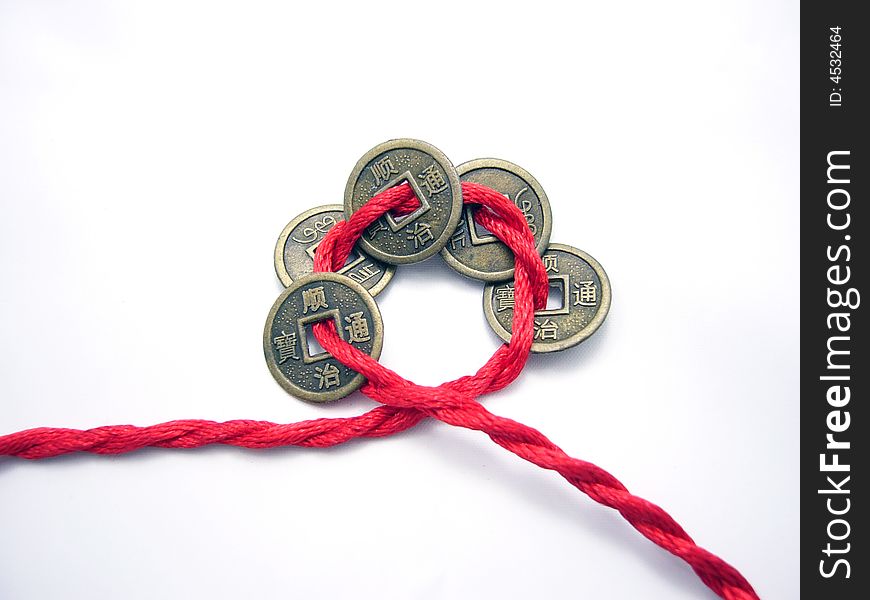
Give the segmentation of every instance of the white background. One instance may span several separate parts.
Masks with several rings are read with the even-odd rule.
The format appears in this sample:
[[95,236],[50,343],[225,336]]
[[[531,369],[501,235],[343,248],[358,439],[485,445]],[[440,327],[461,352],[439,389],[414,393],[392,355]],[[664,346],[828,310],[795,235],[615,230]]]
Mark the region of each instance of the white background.
[[[89,427],[117,423],[148,424],[179,418],[295,420],[358,414],[373,405],[359,394],[329,406],[308,405],[287,395],[272,379],[262,358],[261,335],[266,314],[281,288],[272,268],[273,244],[286,222],[312,205],[341,202],[347,175],[361,154],[386,138],[417,137],[434,143],[456,163],[492,155],[518,163],[538,177],[553,203],[553,240],[581,247],[602,262],[613,284],[613,308],[603,328],[579,348],[557,355],[534,357],[516,384],[484,401],[492,411],[537,427],[572,455],[603,465],[639,494],[669,510],[698,542],[740,568],[766,600],[798,597],[798,144],[798,2],[624,2],[557,5],[504,2],[219,3],[151,2],[0,2],[0,434],[37,426]],[[428,422],[405,434],[328,450],[245,451],[220,447],[194,451],[149,450],[114,458],[80,455],[40,462],[0,459],[0,599],[71,598],[677,598],[712,598],[688,567],[641,537],[614,512],[597,505],[559,478],[513,457],[482,435]],[[481,314],[481,286],[450,271],[436,258],[401,270],[379,300],[387,330],[382,362],[417,382],[434,384],[475,370],[499,345]]]

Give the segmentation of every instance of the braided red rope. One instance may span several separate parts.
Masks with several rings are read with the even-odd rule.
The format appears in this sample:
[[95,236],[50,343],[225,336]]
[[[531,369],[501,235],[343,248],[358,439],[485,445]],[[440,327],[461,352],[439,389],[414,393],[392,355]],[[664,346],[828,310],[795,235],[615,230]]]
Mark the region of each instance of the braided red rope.
[[[368,380],[361,391],[383,404],[362,415],[349,418],[325,418],[287,424],[242,420],[220,423],[202,420],[181,420],[145,427],[122,425],[82,430],[38,427],[0,437],[0,455],[36,459],[80,451],[112,455],[146,447],[189,448],[218,443],[250,448],[269,448],[282,446],[329,447],[360,437],[380,437],[408,429],[428,415],[454,426],[483,431],[496,443],[539,467],[555,471],[594,500],[617,511],[645,537],[688,563],[703,582],[719,596],[728,600],[750,600],[758,598],[749,582],[731,565],[697,545],[673,518],[658,506],[630,493],[616,478],[593,464],[570,457],[537,430],[491,413],[475,399],[479,396],[505,387],[519,375],[528,357],[532,341],[534,309],[545,307],[548,290],[547,276],[522,212],[502,195],[480,184],[462,183],[464,202],[477,205],[475,218],[510,247],[516,256],[513,334],[511,343],[502,345],[477,373],[435,387],[421,386],[408,381],[339,338],[332,321],[321,321],[312,327],[319,343],[339,361],[364,375]],[[315,264],[316,271],[334,271],[340,269],[360,235],[375,220],[390,209],[400,214],[412,210],[417,202],[409,186],[399,186],[378,194],[347,221],[336,224],[317,248]]]

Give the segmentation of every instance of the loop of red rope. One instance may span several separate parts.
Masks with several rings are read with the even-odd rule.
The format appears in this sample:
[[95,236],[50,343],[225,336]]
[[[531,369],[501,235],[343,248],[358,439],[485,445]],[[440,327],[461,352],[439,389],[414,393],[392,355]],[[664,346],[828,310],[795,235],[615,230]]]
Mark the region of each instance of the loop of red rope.
[[[251,448],[269,448],[281,446],[328,447],[360,437],[380,437],[408,429],[428,415],[451,425],[485,432],[494,442],[537,466],[555,471],[598,503],[616,509],[641,534],[689,564],[708,587],[726,600],[750,600],[758,598],[748,581],[734,567],[697,545],[673,518],[658,506],[630,493],[615,477],[593,464],[572,458],[537,430],[487,411],[475,398],[504,387],[520,375],[532,344],[534,310],[545,307],[548,291],[547,276],[522,212],[501,194],[480,184],[462,183],[464,202],[477,205],[474,218],[511,248],[515,255],[515,304],[511,343],[502,345],[478,372],[431,388],[408,381],[341,339],[331,321],[322,321],[312,327],[319,343],[338,360],[368,378],[361,391],[382,404],[362,415],[348,418],[325,418],[287,424],[242,420],[220,423],[201,420],[180,420],[142,428],[128,425],[100,427],[88,430],[38,428],[0,436],[0,455],[37,459],[78,451],[115,455],[144,447],[189,448],[218,443]],[[413,210],[417,203],[409,186],[398,186],[378,194],[345,222],[336,223],[318,247],[315,259],[315,271],[336,271],[341,267],[361,234],[375,220],[390,210],[400,214]]]

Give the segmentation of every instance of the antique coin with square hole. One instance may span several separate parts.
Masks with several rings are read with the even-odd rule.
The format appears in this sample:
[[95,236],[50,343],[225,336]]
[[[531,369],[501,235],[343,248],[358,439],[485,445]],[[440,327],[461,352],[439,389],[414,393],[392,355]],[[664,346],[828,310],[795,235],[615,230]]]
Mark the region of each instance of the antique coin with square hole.
[[[503,194],[521,210],[534,237],[537,251],[540,255],[547,249],[552,227],[552,219],[550,205],[545,192],[535,178],[522,168],[510,162],[498,159],[477,159],[462,164],[457,167],[461,182],[471,182],[485,185]],[[475,223],[472,217],[474,207],[465,205],[460,223],[441,252],[446,263],[461,274],[484,281],[503,281],[514,277],[514,256],[510,249],[493,235]]]
[[[284,229],[278,239],[274,253],[276,274],[284,285],[288,286],[296,279],[313,271],[315,251],[329,230],[338,222],[344,220],[343,205],[332,204],[316,207],[304,212],[292,220]],[[395,266],[378,261],[365,253],[355,246],[343,268],[337,272],[346,275],[367,289],[374,297],[389,283],[395,272]]]
[[358,283],[344,275],[324,272],[304,275],[293,281],[272,306],[264,328],[263,345],[266,362],[273,376],[283,388],[296,397],[313,402],[325,402],[340,399],[358,389],[364,382],[363,376],[345,366],[317,345],[311,328],[316,321],[331,320],[342,338],[353,346],[376,359],[380,356],[383,343],[383,325],[380,312],[371,294]]
[[[611,289],[607,275],[599,263],[585,252],[563,244],[550,244],[542,258],[550,282],[552,306],[534,313],[534,335],[531,351],[536,353],[555,352],[577,345],[595,332],[607,316],[611,301]],[[487,284],[484,291],[484,313],[491,327],[502,340],[510,342],[514,307],[514,281]]]
[[417,262],[430,257],[440,251],[454,233],[462,212],[461,186],[457,172],[447,157],[435,147],[425,142],[411,139],[397,139],[380,144],[365,154],[357,163],[350,176],[345,190],[344,205],[345,217],[349,219],[351,215],[378,193],[393,186],[406,184],[411,187],[420,203],[419,207],[409,214],[401,216],[386,214],[371,224],[363,233],[358,244],[364,252],[384,262],[396,265]]

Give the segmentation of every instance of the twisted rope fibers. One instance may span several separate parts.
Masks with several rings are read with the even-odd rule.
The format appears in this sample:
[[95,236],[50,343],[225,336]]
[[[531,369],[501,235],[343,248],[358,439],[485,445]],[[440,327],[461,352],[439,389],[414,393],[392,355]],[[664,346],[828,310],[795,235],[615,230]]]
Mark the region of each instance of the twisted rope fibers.
[[[510,247],[515,255],[515,303],[511,343],[503,344],[476,373],[434,387],[415,385],[341,339],[332,320],[317,322],[312,330],[323,347],[345,365],[363,374],[368,379],[361,392],[382,404],[362,415],[346,418],[324,418],[285,424],[248,420],[218,422],[203,420],[180,420],[144,427],[127,425],[107,426],[84,430],[42,427],[0,436],[0,456],[41,459],[78,451],[102,454],[119,454],[150,446],[166,448],[194,448],[211,444],[223,444],[249,448],[271,448],[284,446],[329,447],[362,437],[384,437],[410,428],[429,416],[449,424],[486,433],[495,443],[539,467],[555,471],[595,501],[618,511],[635,529],[662,548],[686,561],[709,588],[725,600],[758,600],[752,586],[733,566],[698,545],[669,514],[653,503],[630,493],[623,484],[599,466],[571,457],[537,430],[487,411],[475,398],[509,385],[523,369],[532,345],[534,309],[546,306],[549,283],[531,233],[520,210],[500,193],[480,184],[466,182],[461,184],[464,202],[475,205],[475,219]],[[315,271],[338,271],[364,230],[388,210],[400,215],[411,211],[419,204],[409,186],[401,185],[379,193],[347,220],[335,224],[315,251]]]

